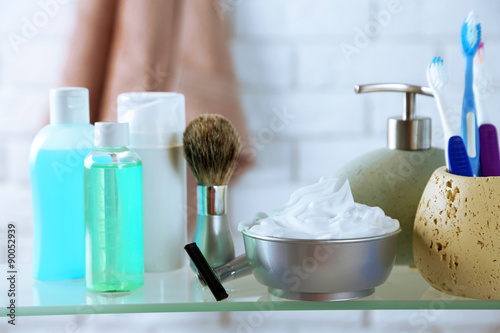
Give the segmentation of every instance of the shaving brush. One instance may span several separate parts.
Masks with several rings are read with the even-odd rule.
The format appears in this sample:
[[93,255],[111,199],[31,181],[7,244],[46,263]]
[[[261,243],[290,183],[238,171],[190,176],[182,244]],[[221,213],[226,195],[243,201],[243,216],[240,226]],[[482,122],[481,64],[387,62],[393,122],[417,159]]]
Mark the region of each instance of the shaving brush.
[[239,136],[230,122],[222,116],[214,114],[206,114],[197,117],[188,124],[183,135],[183,145],[186,160],[197,182],[197,224],[193,238],[210,265],[216,267],[225,264],[234,258],[234,248],[227,217],[227,185],[233,173],[240,148],[240,140]]

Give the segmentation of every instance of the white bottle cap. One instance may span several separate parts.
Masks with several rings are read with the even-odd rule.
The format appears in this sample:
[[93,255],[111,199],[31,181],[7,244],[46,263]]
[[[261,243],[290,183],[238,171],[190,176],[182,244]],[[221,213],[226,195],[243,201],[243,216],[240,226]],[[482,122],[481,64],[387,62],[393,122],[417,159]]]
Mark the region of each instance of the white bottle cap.
[[50,89],[50,124],[89,124],[89,94],[88,89],[79,87],[65,87],[61,88]]
[[123,93],[119,95],[117,101],[119,122],[128,122],[130,125],[130,139],[132,147],[151,148],[165,148],[182,146],[182,135],[185,129],[186,124],[185,117],[185,102],[184,95],[178,93],[168,92],[136,92],[132,93]]
[[121,147],[130,145],[129,132],[129,127],[128,123],[104,122],[95,122],[95,147]]

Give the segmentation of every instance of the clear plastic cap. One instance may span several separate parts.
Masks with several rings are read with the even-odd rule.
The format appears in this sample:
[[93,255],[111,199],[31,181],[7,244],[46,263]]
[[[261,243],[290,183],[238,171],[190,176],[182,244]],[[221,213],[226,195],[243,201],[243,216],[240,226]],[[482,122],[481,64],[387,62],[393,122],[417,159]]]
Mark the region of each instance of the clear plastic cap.
[[130,145],[129,132],[129,127],[128,123],[106,122],[95,122],[95,147],[121,147]]
[[80,87],[65,87],[61,88],[50,89],[50,124],[89,124],[89,94],[88,89]]
[[130,139],[132,147],[145,147],[164,148],[182,146],[182,135],[186,126],[185,115],[185,102],[184,95],[178,93],[168,92],[135,92],[119,94],[117,102],[118,108],[118,122],[126,122],[130,124]]

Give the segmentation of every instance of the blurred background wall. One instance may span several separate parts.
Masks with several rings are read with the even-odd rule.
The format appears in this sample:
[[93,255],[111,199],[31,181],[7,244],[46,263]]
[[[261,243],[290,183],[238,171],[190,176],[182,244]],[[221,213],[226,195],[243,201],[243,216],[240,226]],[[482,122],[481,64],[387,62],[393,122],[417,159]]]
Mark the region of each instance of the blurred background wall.
[[[241,88],[241,97],[251,134],[251,143],[246,147],[257,155],[256,166],[231,188],[230,206],[233,226],[260,210],[267,211],[285,202],[293,190],[329,175],[347,161],[368,151],[385,146],[386,118],[402,112],[403,95],[390,93],[359,95],[353,94],[353,85],[362,83],[395,82],[426,85],[425,70],[434,56],[442,56],[447,63],[451,86],[450,103],[459,115],[463,91],[464,67],[459,34],[461,24],[471,9],[477,10],[482,26],[486,55],[492,74],[487,104],[494,124],[500,125],[500,2],[484,0],[467,1],[355,0],[187,0],[192,1],[211,1],[230,31],[233,57]],[[55,0],[30,0],[16,1],[0,0],[0,223],[15,221],[20,231],[21,260],[31,262],[31,211],[28,168],[28,151],[33,136],[47,119],[48,89],[57,86],[67,50],[67,42],[72,30],[77,0],[57,0],[59,6],[46,7]],[[500,317],[496,311],[370,311],[273,313],[259,330],[295,332],[309,331],[313,326],[319,331],[329,331],[334,327],[356,332],[385,332],[392,328],[401,332],[426,331],[439,332],[500,331]],[[158,332],[170,326],[174,331],[212,327],[234,332],[237,322],[248,317],[250,313],[218,314],[194,314],[96,316],[90,320],[80,317],[20,318],[16,331],[43,332],[42,323],[51,323],[54,332],[63,332],[70,321],[82,332],[93,332],[112,323],[123,330]],[[427,97],[417,97],[417,113],[433,118],[433,144],[442,147],[441,126],[434,101]],[[13,33],[22,37],[12,42]],[[243,252],[240,242],[237,252]]]

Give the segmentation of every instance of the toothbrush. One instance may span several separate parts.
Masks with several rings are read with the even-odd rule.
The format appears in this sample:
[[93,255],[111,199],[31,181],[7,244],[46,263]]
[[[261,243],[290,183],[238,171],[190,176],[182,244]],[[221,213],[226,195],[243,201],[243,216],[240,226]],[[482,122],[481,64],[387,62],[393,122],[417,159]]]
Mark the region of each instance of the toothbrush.
[[489,118],[485,111],[484,101],[487,97],[488,93],[488,82],[490,78],[488,70],[486,65],[484,51],[484,42],[480,42],[477,52],[474,58],[473,79],[473,89],[475,100],[477,115],[478,124],[481,125],[481,124],[490,123]]
[[462,138],[458,135],[453,135],[453,132],[448,120],[448,110],[446,102],[446,96],[445,89],[448,82],[448,78],[446,68],[442,59],[434,57],[434,58],[427,70],[427,81],[433,92],[439,110],[445,138],[445,156],[447,168],[450,173],[463,176],[473,176],[473,174],[465,146]]
[[477,110],[478,122],[479,123],[480,165],[481,176],[500,176],[500,155],[497,131],[494,125],[492,125],[488,118],[483,101],[487,98],[488,90],[488,73],[484,57],[484,43],[481,42],[474,60],[474,82],[473,86]]
[[465,86],[462,113],[462,136],[467,149],[467,153],[470,161],[474,176],[478,176],[479,172],[479,141],[476,110],[474,101],[473,84],[473,60],[480,42],[481,32],[480,24],[477,23],[477,18],[474,12],[471,12],[462,25],[461,34],[462,49],[466,60]]

